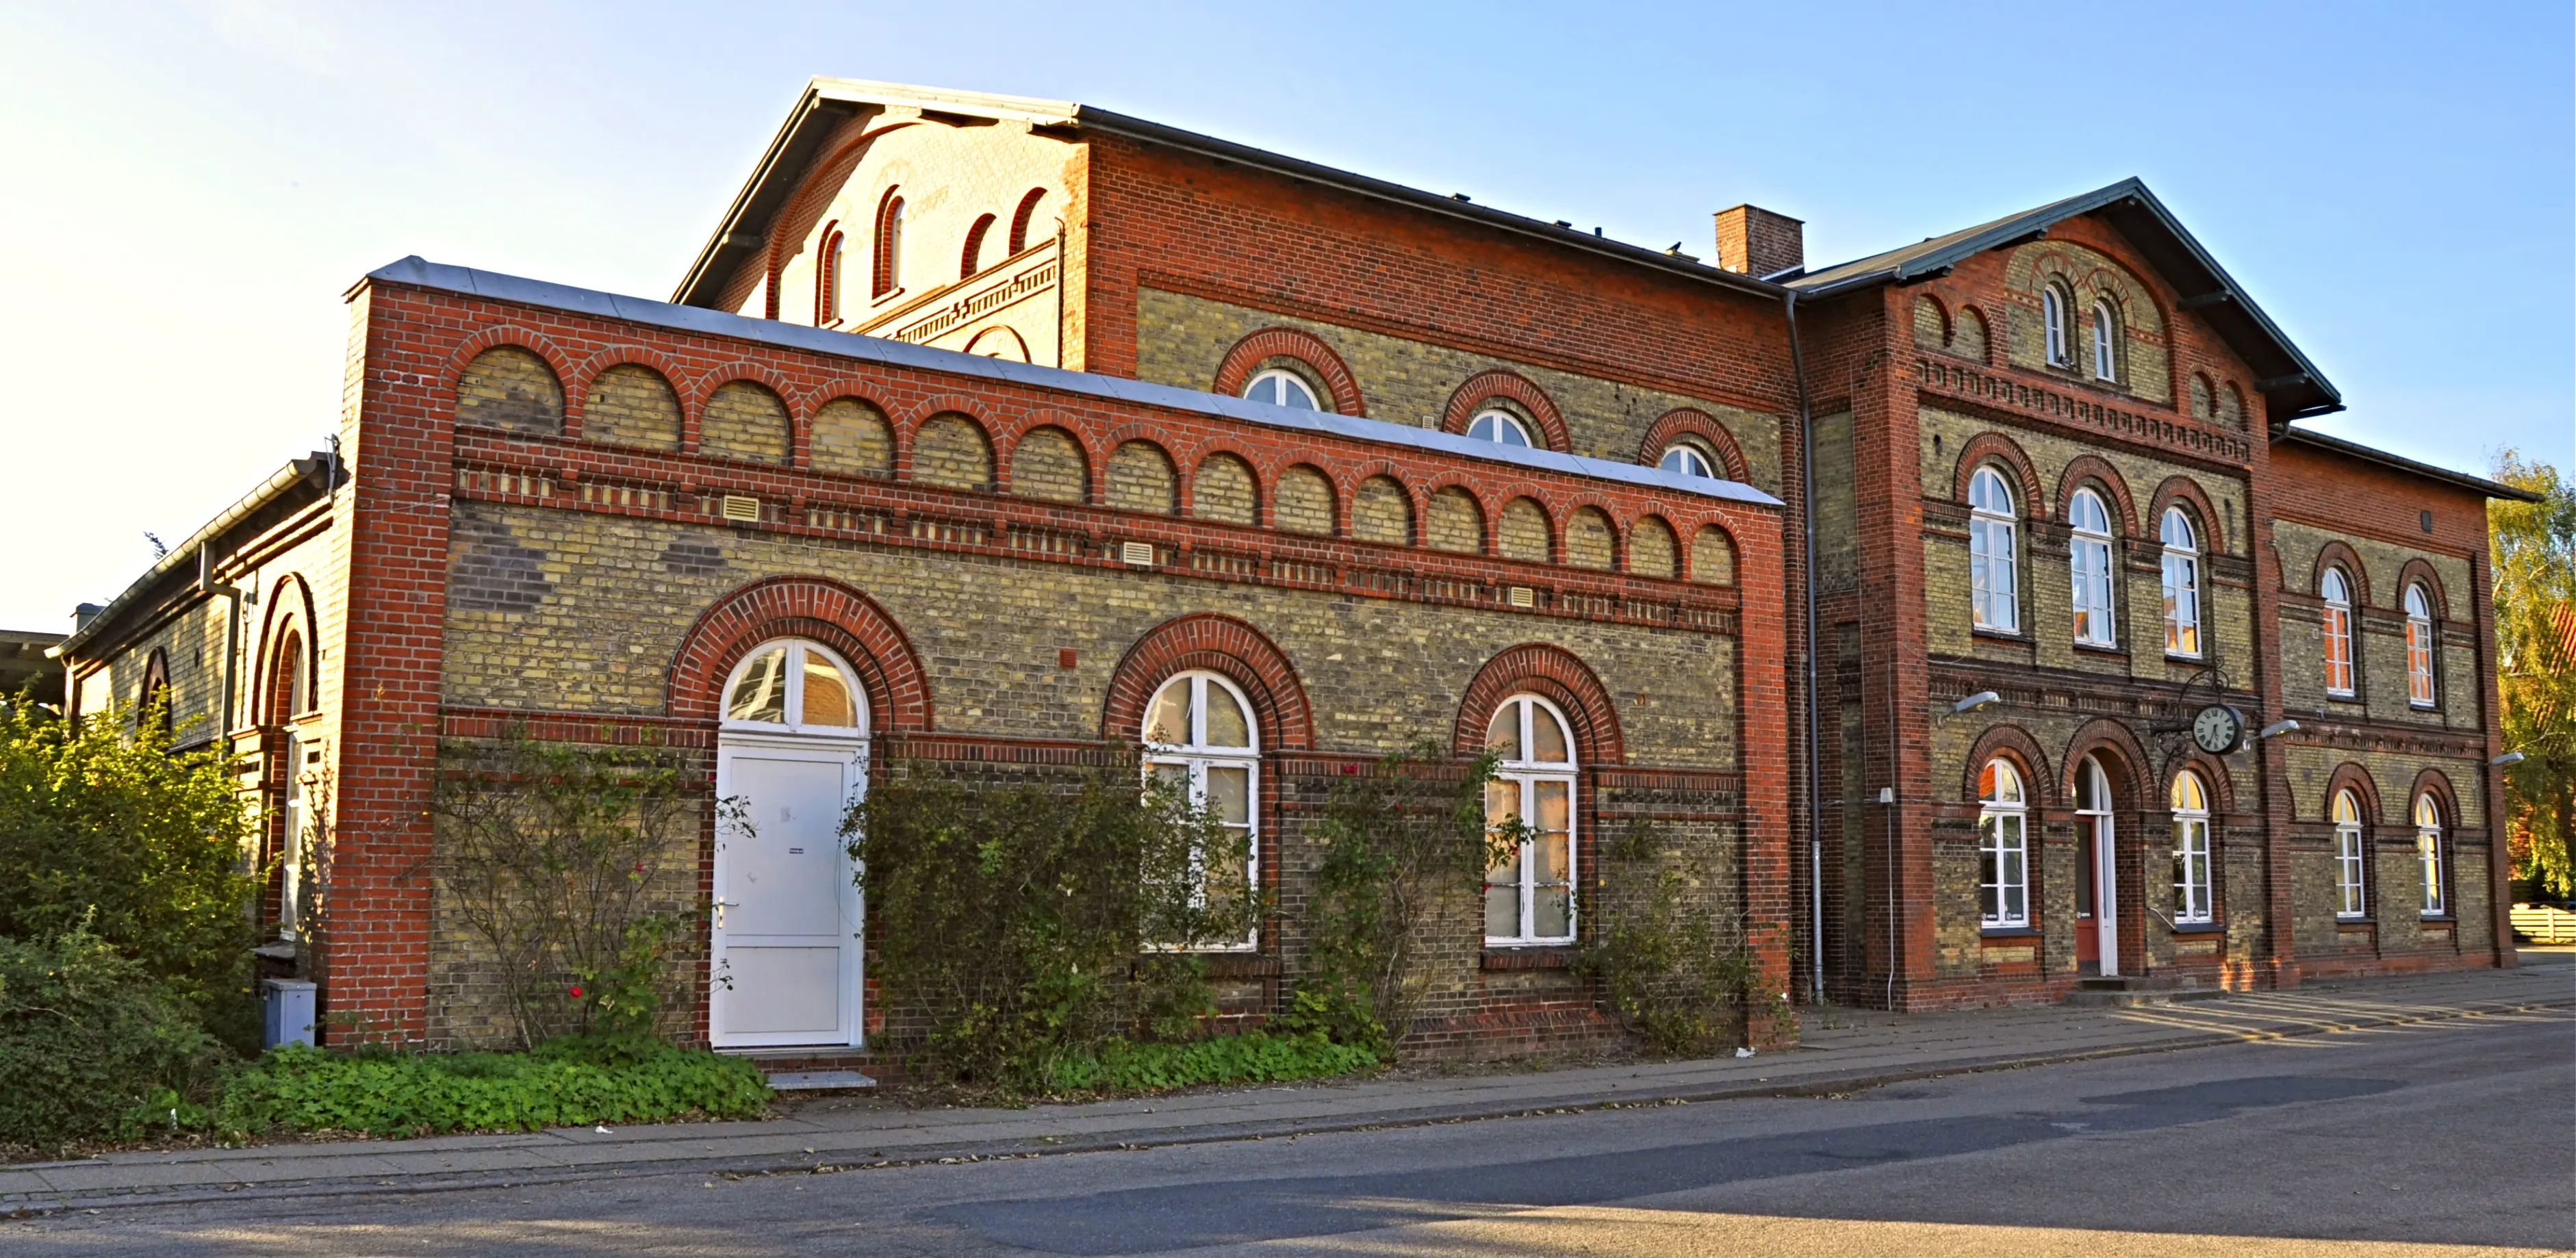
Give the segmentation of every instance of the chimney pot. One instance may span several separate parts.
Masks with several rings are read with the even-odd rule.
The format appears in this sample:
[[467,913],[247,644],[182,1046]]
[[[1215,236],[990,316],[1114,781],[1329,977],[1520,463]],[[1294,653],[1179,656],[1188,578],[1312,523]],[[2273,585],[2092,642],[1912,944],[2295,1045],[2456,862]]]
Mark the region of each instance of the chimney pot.
[[1803,267],[1803,222],[1797,219],[1746,204],[1718,212],[1714,218],[1718,266],[1728,270],[1760,277]]

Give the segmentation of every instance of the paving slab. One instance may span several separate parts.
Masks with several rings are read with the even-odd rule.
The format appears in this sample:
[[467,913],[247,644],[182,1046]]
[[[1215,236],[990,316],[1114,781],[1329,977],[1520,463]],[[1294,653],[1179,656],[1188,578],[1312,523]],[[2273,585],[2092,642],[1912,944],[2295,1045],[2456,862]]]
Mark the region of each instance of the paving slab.
[[566,1128],[542,1132],[112,1154],[80,1161],[0,1166],[0,1211],[177,1201],[240,1193],[262,1196],[442,1188],[680,1170],[745,1173],[861,1162],[929,1160],[1233,1139],[1563,1109],[1861,1088],[1902,1079],[2253,1040],[2328,1045],[2338,1036],[2437,1033],[2481,1016],[2566,1020],[2576,999],[2576,958],[2554,956],[2521,969],[2321,983],[2286,992],[2245,993],[2175,1005],[2128,1008],[2037,1007],[1907,1014],[1828,1007],[1804,1009],[1804,1043],[1797,1049],[1695,1061],[1593,1065],[1533,1072],[1261,1085],[1172,1096],[1009,1108],[907,1108],[885,1099],[827,1101],[758,1121]]

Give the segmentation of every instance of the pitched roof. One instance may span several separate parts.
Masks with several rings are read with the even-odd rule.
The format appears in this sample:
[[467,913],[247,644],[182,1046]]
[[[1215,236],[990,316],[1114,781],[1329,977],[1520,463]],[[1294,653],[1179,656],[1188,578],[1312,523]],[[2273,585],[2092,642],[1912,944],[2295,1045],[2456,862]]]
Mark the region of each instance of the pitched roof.
[[1781,507],[1783,502],[1748,484],[1670,472],[1654,466],[1502,444],[1392,421],[1297,409],[1168,385],[988,357],[890,339],[631,297],[425,260],[415,254],[369,272],[368,280],[441,290],[693,334],[728,337],[891,367],[932,371],[1067,392],[1115,402],[1184,411],[1297,432],[1424,450],[1470,459],[1766,507]]
[[2363,444],[2294,426],[2284,432],[2281,439],[2288,443],[2312,447],[2438,481],[2491,498],[2525,502],[2541,502],[2542,495],[2487,479],[2410,459]]
[[2268,396],[2276,437],[2288,420],[2343,410],[2341,396],[2321,373],[2139,179],[2133,177],[2096,190],[1894,250],[1785,278],[1784,283],[1806,296],[1818,297],[1880,284],[1906,284],[1933,278],[1975,254],[2036,239],[2059,221],[2100,212],[2181,295],[2181,308],[2195,312],[2257,373],[2256,389]]
[[761,254],[770,228],[840,125],[869,108],[913,108],[923,112],[1124,136],[1492,228],[1772,300],[1785,294],[1780,286],[1690,258],[1587,233],[1544,220],[1479,205],[1463,196],[1438,194],[1079,103],[1006,96],[864,80],[814,77],[671,299],[676,304],[708,306],[740,267]]

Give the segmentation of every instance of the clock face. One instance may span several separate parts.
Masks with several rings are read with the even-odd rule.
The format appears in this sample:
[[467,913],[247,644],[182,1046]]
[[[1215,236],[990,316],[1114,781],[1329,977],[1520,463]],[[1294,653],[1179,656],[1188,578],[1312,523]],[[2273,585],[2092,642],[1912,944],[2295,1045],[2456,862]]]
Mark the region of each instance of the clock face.
[[2242,721],[2234,709],[2223,705],[2211,705],[2200,710],[2191,724],[2194,742],[2201,750],[2214,755],[2227,753],[2235,748],[2242,732]]

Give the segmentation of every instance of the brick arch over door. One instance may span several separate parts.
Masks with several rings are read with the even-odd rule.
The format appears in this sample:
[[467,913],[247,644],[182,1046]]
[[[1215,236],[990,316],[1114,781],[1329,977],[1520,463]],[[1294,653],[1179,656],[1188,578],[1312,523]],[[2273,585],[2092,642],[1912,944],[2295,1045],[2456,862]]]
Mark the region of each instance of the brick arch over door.
[[722,711],[719,690],[735,665],[756,645],[775,638],[800,637],[820,642],[843,655],[856,669],[870,705],[870,730],[875,733],[920,733],[933,729],[932,699],[925,670],[900,626],[878,605],[858,590],[827,577],[773,577],[735,589],[707,609],[683,636],[668,676],[665,710],[673,717],[713,723]]
[[1222,359],[1212,386],[1214,392],[1238,399],[1262,363],[1276,357],[1294,358],[1307,366],[1328,394],[1332,411],[1357,417],[1366,415],[1363,395],[1349,367],[1329,344],[1314,334],[1295,328],[1273,327],[1251,332],[1233,345]]
[[2036,739],[2019,725],[2006,723],[1987,727],[1974,744],[1964,766],[1960,798],[1972,804],[1981,799],[1980,778],[1985,765],[1999,757],[2012,761],[2024,779],[2027,806],[2034,808],[2054,808],[2059,806],[2058,776]]
[[2070,741],[2056,780],[2063,799],[2074,800],[2074,773],[2088,755],[2099,759],[2109,776],[2116,811],[2134,811],[2163,805],[2150,803],[2152,760],[2129,727],[2113,719],[2097,718],[2080,727]]
[[1734,438],[1721,421],[1697,409],[1684,407],[1669,411],[1654,422],[1641,445],[1639,463],[1654,467],[1675,439],[1685,435],[1695,436],[1712,448],[1718,457],[1726,478],[1740,483],[1748,480],[1748,467]]
[[1313,720],[1303,686],[1286,654],[1264,634],[1246,621],[1215,613],[1196,613],[1165,621],[1139,638],[1116,664],[1103,706],[1102,737],[1116,743],[1140,742],[1148,703],[1163,683],[1176,673],[1201,669],[1222,675],[1237,684],[1253,702],[1264,750],[1307,750],[1313,747]]
[[[310,591],[300,574],[288,573],[272,584],[258,648],[255,682],[258,689],[250,711],[256,716],[252,724],[279,725],[299,714],[288,709],[287,702],[299,682],[310,705],[318,702],[318,628]],[[300,676],[282,676],[278,652],[291,634],[298,640],[300,657],[294,662]]]
[[1453,750],[1464,758],[1483,753],[1487,727],[1495,710],[1510,696],[1528,692],[1548,699],[1561,709],[1572,724],[1579,767],[1589,768],[1625,764],[1624,741],[1611,694],[1586,663],[1567,650],[1550,644],[1526,643],[1504,649],[1485,664],[1464,691],[1453,735]]
[[1541,431],[1535,436],[1552,451],[1570,452],[1570,438],[1558,408],[1540,387],[1514,372],[1493,368],[1471,376],[1454,391],[1445,405],[1441,428],[1448,432],[1462,435],[1487,402],[1497,399],[1508,400],[1527,413]]
[[1962,444],[1955,467],[1953,496],[1957,502],[1968,503],[1971,478],[1980,467],[1991,465],[2002,467],[2019,499],[2020,518],[2046,521],[2050,516],[2046,494],[2032,462],[2018,444],[2000,432],[1986,431],[1978,434]]

